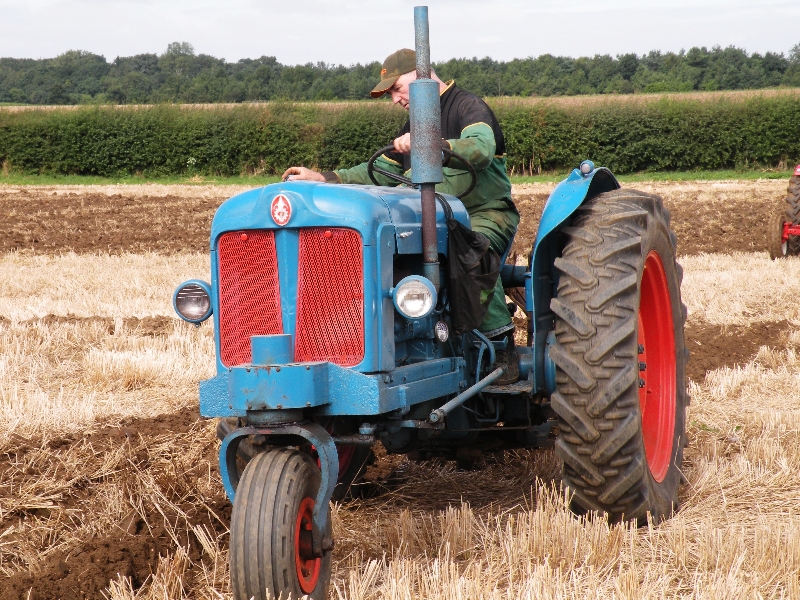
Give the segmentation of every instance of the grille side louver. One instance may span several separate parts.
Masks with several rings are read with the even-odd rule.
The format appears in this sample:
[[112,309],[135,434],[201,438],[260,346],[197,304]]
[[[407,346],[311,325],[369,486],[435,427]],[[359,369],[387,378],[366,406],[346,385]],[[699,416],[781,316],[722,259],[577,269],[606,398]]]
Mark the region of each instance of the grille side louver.
[[356,231],[340,228],[309,228],[301,230],[299,238],[299,258],[295,358],[296,362],[311,361],[329,361],[342,366],[354,366],[364,359],[364,314],[363,255],[360,235]]
[[219,293],[220,312],[219,319],[220,354],[222,363],[227,367],[251,362],[250,336],[278,334],[283,333],[275,236],[272,230],[253,230],[245,232],[231,232],[223,234],[218,241]]

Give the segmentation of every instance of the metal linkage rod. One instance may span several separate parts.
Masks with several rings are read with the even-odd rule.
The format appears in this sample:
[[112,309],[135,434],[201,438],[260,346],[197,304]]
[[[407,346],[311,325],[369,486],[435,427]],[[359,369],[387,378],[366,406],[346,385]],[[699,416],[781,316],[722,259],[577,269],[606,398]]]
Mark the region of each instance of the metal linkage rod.
[[484,378],[448,402],[440,408],[431,412],[428,420],[432,423],[438,423],[444,420],[446,415],[485,388],[507,371],[507,367],[499,367]]

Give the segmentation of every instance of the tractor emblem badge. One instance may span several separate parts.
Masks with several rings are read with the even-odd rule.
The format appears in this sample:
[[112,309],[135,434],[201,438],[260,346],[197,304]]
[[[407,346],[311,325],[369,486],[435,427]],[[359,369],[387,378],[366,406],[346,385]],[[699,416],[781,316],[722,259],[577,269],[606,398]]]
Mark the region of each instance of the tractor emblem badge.
[[292,212],[292,208],[288,198],[283,195],[277,195],[272,201],[270,210],[272,218],[277,225],[282,226],[286,225],[290,220]]

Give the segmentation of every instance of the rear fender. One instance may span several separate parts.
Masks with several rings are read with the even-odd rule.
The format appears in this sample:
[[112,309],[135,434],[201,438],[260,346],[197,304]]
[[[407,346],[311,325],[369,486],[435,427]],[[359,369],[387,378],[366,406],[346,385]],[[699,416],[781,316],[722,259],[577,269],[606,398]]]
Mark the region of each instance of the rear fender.
[[534,388],[538,391],[545,391],[545,352],[547,333],[553,329],[553,314],[550,309],[550,303],[555,293],[558,282],[558,273],[553,264],[555,259],[561,255],[563,244],[562,236],[558,235],[559,231],[570,224],[574,213],[584,202],[604,192],[619,189],[620,185],[612,173],[604,167],[594,169],[590,163],[592,170],[584,176],[579,169],[574,169],[566,179],[558,184],[550,196],[542,214],[531,258],[531,277],[526,282],[527,311],[533,313]]

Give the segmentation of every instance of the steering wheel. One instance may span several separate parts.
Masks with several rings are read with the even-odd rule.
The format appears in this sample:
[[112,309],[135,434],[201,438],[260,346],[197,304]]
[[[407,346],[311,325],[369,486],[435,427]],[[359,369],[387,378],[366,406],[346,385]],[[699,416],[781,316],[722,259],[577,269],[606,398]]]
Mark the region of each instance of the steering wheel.
[[[410,178],[383,169],[374,165],[375,160],[382,155],[388,152],[395,152],[394,145],[390,145],[379,150],[371,156],[367,164],[367,172],[372,182],[376,185],[381,185],[376,179],[374,175],[376,173],[380,174],[391,180],[414,187],[418,185],[413,183]],[[455,157],[465,165],[471,176],[471,180],[470,184],[466,190],[457,196],[460,199],[466,196],[475,188],[477,181],[477,174],[474,168],[467,159],[449,148],[442,148],[444,157]]]

